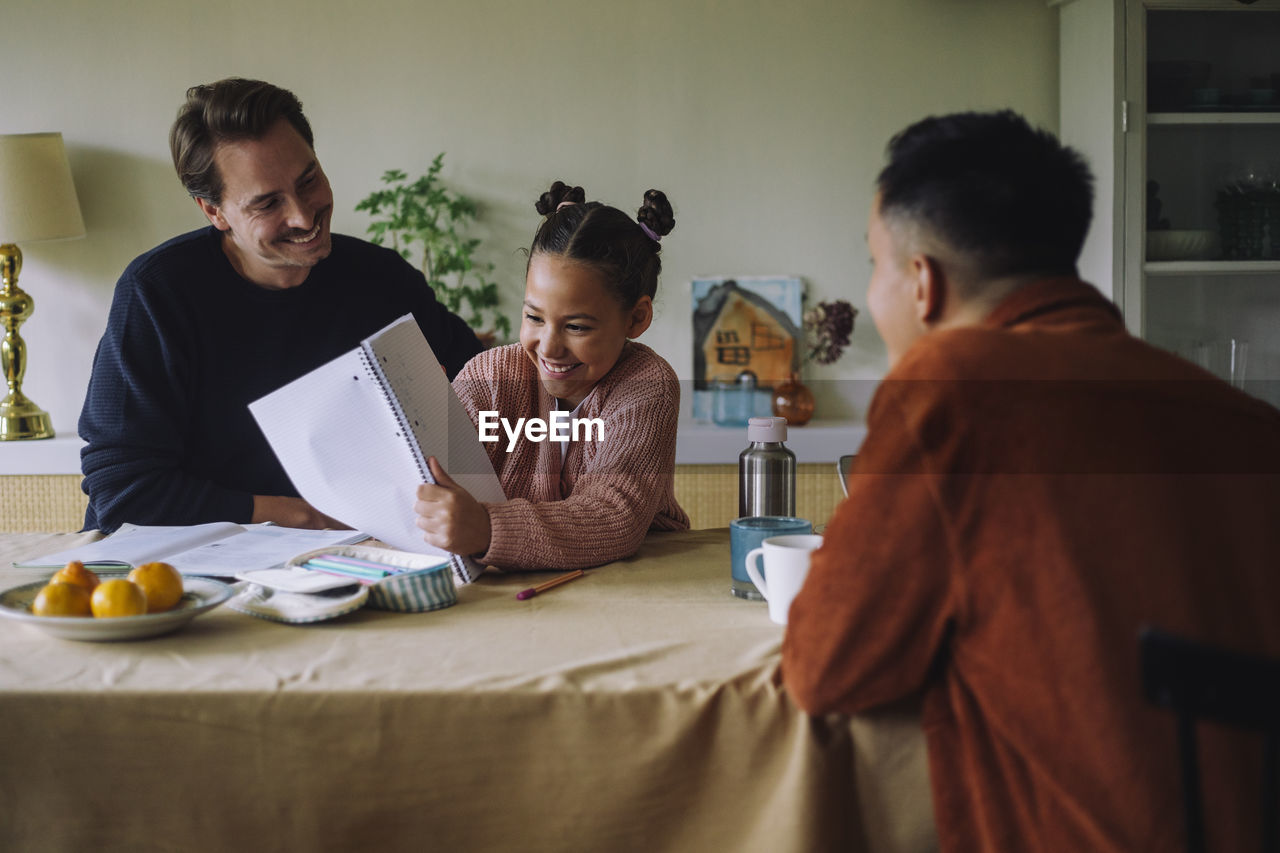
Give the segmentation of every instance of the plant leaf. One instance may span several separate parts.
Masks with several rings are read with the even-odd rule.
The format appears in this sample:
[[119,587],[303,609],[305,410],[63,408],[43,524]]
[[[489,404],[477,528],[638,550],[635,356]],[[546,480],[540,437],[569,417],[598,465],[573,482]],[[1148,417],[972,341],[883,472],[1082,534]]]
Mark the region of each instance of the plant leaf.
[[441,178],[445,153],[439,152],[424,173],[413,179],[402,169],[389,169],[381,175],[382,188],[371,192],[356,204],[355,210],[369,214],[370,222],[366,230],[371,243],[390,246],[412,263],[416,254],[426,283],[445,307],[457,314],[466,304],[469,325],[481,329],[487,321],[493,330],[505,338],[511,335],[512,321],[500,312],[501,293],[496,282],[486,281],[486,276],[495,268],[493,263],[476,257],[482,241],[466,233],[466,227],[479,217],[480,207],[474,200],[451,189]]

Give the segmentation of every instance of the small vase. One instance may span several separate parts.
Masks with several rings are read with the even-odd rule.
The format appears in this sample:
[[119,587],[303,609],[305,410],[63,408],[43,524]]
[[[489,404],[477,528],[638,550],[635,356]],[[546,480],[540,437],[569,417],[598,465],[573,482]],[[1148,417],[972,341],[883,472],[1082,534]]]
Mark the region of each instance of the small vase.
[[815,405],[815,399],[811,390],[803,384],[797,373],[792,372],[788,378],[773,389],[772,410],[775,416],[784,417],[789,425],[798,426],[806,424],[813,416]]

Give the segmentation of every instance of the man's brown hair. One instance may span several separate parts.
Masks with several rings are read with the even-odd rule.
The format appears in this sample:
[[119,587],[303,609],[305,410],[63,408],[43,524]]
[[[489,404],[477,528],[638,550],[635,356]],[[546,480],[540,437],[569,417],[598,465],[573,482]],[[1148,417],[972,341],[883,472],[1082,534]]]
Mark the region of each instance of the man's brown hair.
[[310,147],[314,148],[312,129],[302,111],[302,104],[292,92],[262,81],[239,78],[228,78],[209,84],[191,87],[170,131],[170,148],[176,172],[190,195],[220,206],[223,183],[214,161],[215,148],[221,143],[246,139],[259,139],[282,118],[288,120]]

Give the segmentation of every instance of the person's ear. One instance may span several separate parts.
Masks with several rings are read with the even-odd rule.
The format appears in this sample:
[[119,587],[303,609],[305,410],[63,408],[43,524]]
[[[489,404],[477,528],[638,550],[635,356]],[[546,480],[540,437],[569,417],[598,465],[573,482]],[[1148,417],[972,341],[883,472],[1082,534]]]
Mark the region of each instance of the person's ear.
[[653,317],[653,306],[651,297],[644,295],[637,302],[628,312],[628,326],[626,334],[627,338],[635,338],[640,336],[651,324]]
[[914,284],[913,298],[916,316],[922,325],[928,326],[937,321],[942,315],[947,293],[948,281],[945,271],[935,258],[919,253],[911,259]]
[[209,220],[211,224],[219,230],[226,231],[230,230],[230,225],[222,214],[219,206],[215,205],[205,198],[197,197],[195,200],[200,209]]

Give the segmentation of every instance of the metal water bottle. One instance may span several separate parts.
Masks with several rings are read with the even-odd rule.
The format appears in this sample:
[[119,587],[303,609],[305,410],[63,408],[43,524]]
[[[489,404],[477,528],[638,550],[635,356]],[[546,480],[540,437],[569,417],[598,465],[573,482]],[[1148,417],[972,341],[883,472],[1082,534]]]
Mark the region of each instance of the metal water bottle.
[[753,417],[748,420],[748,438],[750,445],[739,455],[739,500],[738,513],[739,517],[762,516],[795,516],[796,455],[784,445],[787,435],[787,421],[781,417]]

